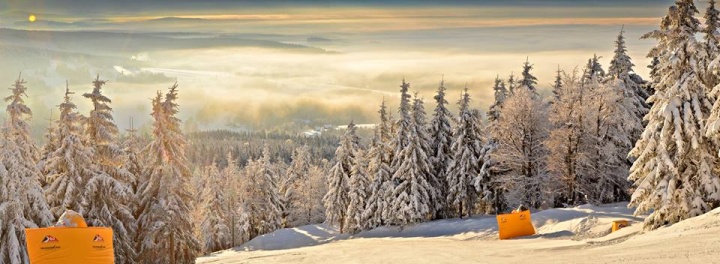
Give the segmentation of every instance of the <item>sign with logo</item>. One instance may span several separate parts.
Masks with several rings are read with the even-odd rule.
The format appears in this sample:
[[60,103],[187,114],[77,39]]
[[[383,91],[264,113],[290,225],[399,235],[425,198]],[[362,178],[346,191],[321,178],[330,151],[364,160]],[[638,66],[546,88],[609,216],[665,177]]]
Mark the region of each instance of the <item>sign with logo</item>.
[[54,227],[50,228],[43,228],[25,229],[26,235],[26,240],[30,262],[34,264],[49,263],[70,263],[109,264],[114,263],[114,254],[112,241],[113,233],[112,228],[96,227],[81,228],[61,227]]
[[508,214],[502,214],[497,216],[499,239],[507,239],[524,236],[533,235],[536,233],[533,225],[531,221],[530,211],[522,211],[520,212],[515,212]]

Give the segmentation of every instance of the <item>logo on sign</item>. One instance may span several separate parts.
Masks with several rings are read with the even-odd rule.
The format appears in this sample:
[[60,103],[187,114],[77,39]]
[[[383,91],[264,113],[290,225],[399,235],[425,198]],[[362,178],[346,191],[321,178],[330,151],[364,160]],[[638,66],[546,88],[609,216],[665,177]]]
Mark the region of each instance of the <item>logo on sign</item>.
[[47,237],[46,235],[42,241],[42,243],[54,243],[59,242],[59,240],[53,236],[49,235],[47,235]]
[[98,234],[97,233],[93,239],[93,242],[104,242],[104,239]]

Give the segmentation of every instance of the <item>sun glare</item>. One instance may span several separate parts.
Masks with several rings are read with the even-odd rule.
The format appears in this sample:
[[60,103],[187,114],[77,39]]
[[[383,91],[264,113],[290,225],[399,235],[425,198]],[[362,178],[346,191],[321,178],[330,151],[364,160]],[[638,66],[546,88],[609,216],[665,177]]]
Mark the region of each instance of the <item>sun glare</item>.
[[29,22],[35,22],[36,20],[36,16],[34,15],[30,15],[28,18]]

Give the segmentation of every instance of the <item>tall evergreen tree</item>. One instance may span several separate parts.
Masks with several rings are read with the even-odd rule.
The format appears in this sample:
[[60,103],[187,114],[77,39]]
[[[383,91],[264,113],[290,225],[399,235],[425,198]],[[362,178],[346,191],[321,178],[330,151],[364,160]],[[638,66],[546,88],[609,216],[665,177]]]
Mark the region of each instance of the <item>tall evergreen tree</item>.
[[344,227],[347,220],[347,209],[350,203],[349,190],[349,186],[352,173],[352,169],[356,161],[356,155],[359,148],[359,139],[356,135],[356,126],[352,121],[348,126],[346,132],[341,141],[339,146],[336,151],[335,156],[336,163],[331,170],[328,180],[328,191],[323,200],[326,212],[326,221],[331,224],[339,227],[340,234],[349,231]]
[[593,58],[589,59],[587,64],[584,79],[585,82],[589,82],[593,79],[592,78],[596,77],[600,80],[604,79],[606,74],[606,73],[599,62],[600,57],[598,57],[595,53],[593,57]]
[[143,179],[138,188],[139,202],[139,210],[137,240],[139,244],[139,254],[137,262],[146,263],[190,263],[194,261],[200,249],[199,241],[193,236],[194,224],[191,218],[191,213],[192,200],[188,185],[191,175],[187,163],[185,149],[187,142],[180,129],[180,121],[176,116],[179,110],[177,102],[178,96],[177,90],[178,86],[176,82],[169,90],[164,99],[159,91],[152,102],[153,130],[153,140],[145,150],[145,154],[148,158]]
[[505,101],[508,95],[508,92],[503,81],[497,76],[493,87],[494,95],[494,103],[490,107],[488,114],[488,121],[493,122],[499,119],[500,114],[503,102]]
[[695,52],[699,46],[695,38],[700,26],[694,15],[698,12],[692,0],[679,0],[669,10],[661,25],[661,29],[648,33],[644,37],[658,39],[658,43],[648,55],[660,59],[659,74],[662,80],[656,84],[656,94],[648,100],[654,104],[645,118],[649,123],[630,155],[637,157],[630,171],[629,179],[635,182],[636,189],[632,196],[630,206],[637,206],[636,215],[651,212],[645,221],[645,227],[651,229],[701,214],[711,209],[708,205],[708,199],[717,195],[720,186],[712,170],[717,164],[717,159],[714,154],[715,145],[705,137],[702,132],[707,116],[710,112],[711,101],[696,69],[698,68]]
[[561,97],[561,94],[563,86],[563,82],[562,71],[558,65],[558,69],[556,73],[556,77],[552,88],[553,88],[552,92],[553,92],[554,97],[556,100]]
[[50,225],[53,219],[46,201],[40,184],[41,172],[35,165],[37,157],[37,150],[30,136],[30,130],[27,121],[32,115],[31,111],[23,101],[27,91],[26,82],[19,76],[11,88],[12,94],[4,99],[8,104],[6,110],[7,118],[3,127],[3,137],[0,150],[0,263],[16,264],[28,262],[27,250],[24,244],[25,236],[24,229],[41,227]]
[[[430,126],[430,150],[432,171],[430,175],[431,179],[430,183],[437,183],[433,187],[438,193],[440,200],[436,205],[435,211],[436,217],[447,217],[447,200],[446,200],[448,188],[447,179],[447,174],[449,166],[451,162],[452,155],[450,151],[452,143],[452,129],[451,120],[453,119],[452,114],[446,107],[448,103],[445,97],[445,92],[444,81],[441,81],[437,93],[434,98],[436,102],[434,114]],[[495,81],[497,89],[505,89],[499,78]]]
[[439,207],[439,197],[432,184],[439,184],[436,182],[432,183],[431,172],[431,165],[429,161],[430,154],[429,137],[426,130],[427,125],[422,100],[416,97],[413,102],[412,107],[412,111],[411,122],[407,132],[408,140],[406,146],[399,151],[396,157],[400,162],[393,175],[396,185],[393,191],[393,197],[397,197],[390,205],[391,210],[395,213],[391,221],[392,223],[403,226],[428,220],[435,209]]
[[307,146],[297,148],[293,153],[291,164],[286,172],[286,176],[281,182],[279,191],[284,204],[283,221],[285,227],[295,226],[305,213],[297,209],[301,207],[301,203],[307,202],[301,199],[303,190],[299,187],[303,182],[307,181],[308,172],[310,168],[310,154]]
[[203,192],[202,207],[203,205],[203,218],[201,226],[203,241],[203,250],[206,254],[228,248],[230,247],[232,237],[232,233],[230,228],[231,224],[228,221],[228,212],[225,207],[227,203],[227,187],[220,172],[217,167],[217,164],[214,163],[206,168],[208,172],[207,184]]
[[478,154],[478,148],[482,145],[477,145],[481,140],[481,133],[478,125],[470,107],[470,103],[471,99],[466,87],[459,102],[459,113],[457,117],[457,125],[454,130],[453,135],[453,142],[451,148],[453,155],[448,174],[447,179],[449,187],[447,199],[449,205],[458,211],[456,215],[460,217],[471,214],[471,210],[476,198],[476,191],[474,187],[474,182],[479,174],[482,163]]
[[129,205],[135,204],[135,197],[131,186],[135,183],[135,176],[122,165],[127,163],[124,150],[117,144],[118,129],[114,122],[112,115],[111,100],[102,94],[101,88],[107,81],[100,80],[98,76],[93,82],[93,89],[91,93],[87,93],[82,96],[91,100],[93,107],[86,122],[87,145],[93,149],[93,157],[94,167],[100,170],[89,179],[83,195],[83,203],[87,210],[82,214],[89,219],[89,224],[96,226],[105,226],[112,227],[114,231],[113,239],[116,263],[133,263],[136,256],[134,241],[136,226],[136,221]]
[[520,87],[524,87],[532,92],[537,95],[537,91],[535,86],[537,83],[537,79],[533,74],[532,76],[531,70],[533,69],[533,65],[529,63],[529,59],[524,63],[523,67],[522,78],[519,82]]
[[352,234],[360,232],[367,226],[366,220],[363,216],[368,199],[368,188],[369,182],[367,168],[367,161],[363,149],[357,149],[355,155],[355,161],[351,168],[351,174],[349,184],[349,202],[346,214],[346,222],[344,225],[347,231]]
[[373,144],[369,150],[367,155],[368,161],[368,173],[373,176],[369,188],[369,196],[363,216],[365,218],[366,228],[369,229],[385,224],[388,218],[382,214],[387,211],[389,199],[392,193],[393,183],[391,180],[392,173],[391,164],[393,156],[392,137],[392,121],[389,116],[384,99],[379,110],[380,118],[380,123],[375,129],[377,138],[373,140]]
[[66,90],[63,103],[59,105],[60,111],[60,118],[57,122],[57,137],[59,145],[46,162],[45,169],[48,173],[46,177],[48,185],[45,191],[51,211],[58,218],[67,208],[81,213],[85,213],[87,208],[83,206],[82,201],[88,180],[94,177],[98,172],[93,163],[94,155],[92,148],[84,144],[81,122],[85,119],[75,111],[76,106],[71,100],[69,86]]
[[498,143],[493,136],[493,132],[496,128],[498,122],[502,115],[502,108],[509,95],[505,87],[504,83],[496,79],[494,90],[494,102],[487,114],[488,118],[488,130],[486,143],[483,147],[482,165],[480,169],[479,179],[485,179],[484,183],[488,186],[491,197],[485,197],[492,199],[492,207],[495,212],[502,212],[505,208],[504,190],[500,178],[506,171],[500,163],[496,161],[496,155]]
[[517,88],[517,80],[515,80],[515,78],[514,73],[511,73],[508,80],[507,84],[509,93],[508,94],[508,95],[512,95],[514,92],[515,88]]

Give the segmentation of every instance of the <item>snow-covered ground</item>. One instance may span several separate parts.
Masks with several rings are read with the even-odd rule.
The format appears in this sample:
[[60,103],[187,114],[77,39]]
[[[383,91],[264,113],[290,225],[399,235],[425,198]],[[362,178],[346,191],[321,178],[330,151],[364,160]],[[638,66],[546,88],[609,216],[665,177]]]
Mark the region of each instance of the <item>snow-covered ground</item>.
[[[720,209],[701,216],[650,232],[642,232],[642,218],[632,217],[632,210],[626,208],[626,204],[613,204],[598,207],[587,205],[566,209],[552,209],[533,213],[532,218],[538,234],[533,236],[510,240],[498,240],[495,216],[480,216],[469,219],[455,219],[435,221],[407,227],[403,230],[393,227],[383,227],[353,235],[339,235],[335,229],[324,225],[312,225],[289,229],[283,229],[257,238],[239,247],[199,258],[198,263],[462,263],[715,263],[720,261]],[[633,225],[610,234],[611,222],[620,219],[630,220]]]

